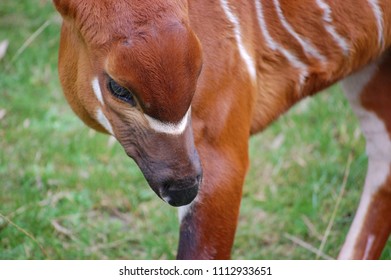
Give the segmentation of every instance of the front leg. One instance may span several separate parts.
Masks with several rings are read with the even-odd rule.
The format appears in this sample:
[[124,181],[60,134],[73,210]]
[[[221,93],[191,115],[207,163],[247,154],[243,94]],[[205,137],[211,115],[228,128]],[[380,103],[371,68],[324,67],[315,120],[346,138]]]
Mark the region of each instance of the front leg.
[[245,149],[242,154],[236,154],[234,150],[219,148],[208,146],[204,146],[199,150],[202,160],[204,173],[204,177],[200,192],[197,198],[190,206],[186,206],[180,209],[179,214],[181,221],[179,246],[177,259],[229,259],[237,225],[241,198],[244,179],[248,164],[247,150]]
[[391,209],[391,98],[391,57],[388,55],[347,78],[343,83],[344,90],[350,103],[360,122],[361,127],[366,140],[366,149],[368,157],[368,169],[363,193],[354,220],[339,256],[340,259],[375,259],[379,258],[391,232],[391,221],[390,217]]

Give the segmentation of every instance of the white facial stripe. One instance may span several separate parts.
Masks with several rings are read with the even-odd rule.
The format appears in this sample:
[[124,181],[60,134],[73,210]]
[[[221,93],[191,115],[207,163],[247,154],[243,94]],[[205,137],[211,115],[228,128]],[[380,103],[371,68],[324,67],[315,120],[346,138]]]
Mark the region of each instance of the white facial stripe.
[[275,51],[278,51],[285,56],[285,57],[293,66],[295,68],[299,70],[299,82],[301,87],[304,84],[305,80],[308,75],[307,65],[303,63],[292,53],[286,49],[274,40],[270,34],[268,30],[267,25],[265,19],[263,15],[263,9],[262,4],[260,0],[256,0],[255,3],[258,21],[264,37],[269,48]]
[[319,53],[313,45],[305,39],[300,36],[287,21],[280,6],[279,0],[273,0],[277,13],[281,23],[284,27],[299,43],[302,46],[303,50],[311,56],[317,59],[321,62],[323,63],[327,60],[326,59],[323,55]]
[[383,39],[383,33],[384,29],[383,24],[383,14],[379,5],[378,0],[368,0],[369,3],[373,11],[376,18],[376,22],[378,30],[378,42],[380,47],[383,47],[384,42]]
[[245,47],[242,39],[241,32],[240,24],[238,18],[234,15],[232,11],[228,5],[228,1],[226,0],[220,0],[220,3],[229,21],[233,24],[235,37],[238,47],[239,52],[242,58],[246,64],[247,68],[252,80],[256,80],[256,69],[254,60],[252,58]]
[[[105,115],[104,114],[101,108],[98,108],[96,111],[96,119],[106,130],[108,132],[112,135],[114,135],[112,127],[109,121]],[[95,77],[92,81],[92,85],[93,91],[96,97],[100,103],[100,105],[104,105],[104,102],[101,90],[99,83],[99,81],[97,77]]]
[[179,135],[183,133],[186,128],[187,127],[191,112],[191,109],[189,109],[181,121],[176,124],[162,122],[149,116],[145,114],[144,115],[148,122],[150,127],[157,132],[162,133],[175,135]]
[[96,118],[99,123],[112,135],[114,135],[112,127],[109,121],[104,114],[101,108],[98,108],[96,112]]
[[325,28],[328,33],[332,36],[334,40],[343,51],[344,55],[348,55],[350,49],[348,44],[344,38],[338,33],[332,23],[333,22],[331,13],[332,13],[330,6],[323,0],[316,0],[317,5],[323,10],[323,19],[325,23]]
[[101,104],[104,105],[104,103],[102,93],[100,88],[99,81],[97,77],[95,77],[92,81],[92,87],[96,97]]

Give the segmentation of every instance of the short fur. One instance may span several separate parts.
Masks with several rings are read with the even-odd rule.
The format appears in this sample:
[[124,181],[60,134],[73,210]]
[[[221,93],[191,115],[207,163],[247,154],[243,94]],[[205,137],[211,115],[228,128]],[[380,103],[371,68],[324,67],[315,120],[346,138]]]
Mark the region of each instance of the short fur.
[[[59,58],[59,71],[64,92],[72,108],[86,124],[100,131],[105,131],[94,115],[99,107],[112,125],[114,135],[129,155],[134,158],[154,190],[160,196],[163,189],[161,181],[193,182],[190,178],[199,178],[202,163],[203,179],[198,196],[182,216],[178,258],[195,259],[205,258],[220,259],[229,258],[235,234],[244,179],[249,164],[248,141],[250,135],[261,131],[298,101],[323,89],[376,61],[381,65],[368,84],[360,88],[360,98],[357,104],[362,110],[375,113],[379,122],[384,122],[390,138],[391,132],[391,87],[390,82],[391,2],[387,0],[346,0],[342,1],[288,0],[245,0],[241,1],[177,0],[172,1],[154,0],[78,0],[54,0],[55,5],[64,18]],[[380,220],[390,209],[391,175],[385,173],[386,180],[378,192],[371,197],[371,207],[361,223],[366,229],[354,234],[353,247],[345,251],[344,256],[350,258],[377,258],[391,229],[391,221],[383,226]],[[154,131],[149,127],[143,113],[165,123],[177,123],[191,107],[192,117],[189,126],[182,135],[170,135]],[[139,105],[133,108],[112,96],[107,88],[108,75],[133,92]],[[95,77],[99,79],[104,104],[100,104],[92,91],[91,82]],[[256,76],[251,74],[251,64],[255,66]],[[386,157],[384,164],[391,164],[391,158]]]

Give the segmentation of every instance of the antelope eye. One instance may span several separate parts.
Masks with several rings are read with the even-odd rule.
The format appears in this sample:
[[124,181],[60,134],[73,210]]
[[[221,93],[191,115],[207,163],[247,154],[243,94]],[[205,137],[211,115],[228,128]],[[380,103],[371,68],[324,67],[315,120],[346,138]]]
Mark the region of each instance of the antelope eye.
[[132,106],[136,106],[136,102],[133,93],[129,90],[121,86],[111,78],[109,78],[108,87],[110,91],[115,97],[132,105]]

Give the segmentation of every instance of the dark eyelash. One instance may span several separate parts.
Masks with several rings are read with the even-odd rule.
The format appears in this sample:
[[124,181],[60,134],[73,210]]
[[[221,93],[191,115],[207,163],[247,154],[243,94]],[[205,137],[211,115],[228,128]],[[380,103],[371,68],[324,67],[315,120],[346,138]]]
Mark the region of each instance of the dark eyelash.
[[129,90],[128,89],[121,86],[111,78],[109,78],[108,84],[108,88],[112,94],[113,95],[117,98],[130,104],[133,106],[136,106],[136,102],[133,93]]

